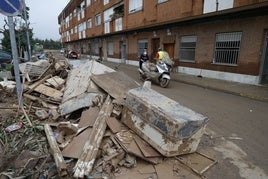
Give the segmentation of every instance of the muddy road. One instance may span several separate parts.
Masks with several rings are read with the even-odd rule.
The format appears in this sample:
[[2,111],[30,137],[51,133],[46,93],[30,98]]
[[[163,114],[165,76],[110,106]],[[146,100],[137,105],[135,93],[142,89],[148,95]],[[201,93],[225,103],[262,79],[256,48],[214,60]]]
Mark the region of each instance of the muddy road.
[[[182,83],[175,81],[171,81],[169,87],[164,89],[155,84],[152,85],[152,88],[185,106],[186,106],[204,115],[208,116],[210,120],[207,127],[207,131],[202,140],[200,146],[200,150],[209,155],[215,158],[219,161],[217,165],[209,170],[207,173],[208,178],[268,178],[268,129],[268,103],[258,101],[221,92]],[[119,71],[123,71],[129,76],[142,85],[142,83],[139,79],[137,68],[123,65],[119,65],[116,69]],[[116,64],[105,64],[114,68]]]

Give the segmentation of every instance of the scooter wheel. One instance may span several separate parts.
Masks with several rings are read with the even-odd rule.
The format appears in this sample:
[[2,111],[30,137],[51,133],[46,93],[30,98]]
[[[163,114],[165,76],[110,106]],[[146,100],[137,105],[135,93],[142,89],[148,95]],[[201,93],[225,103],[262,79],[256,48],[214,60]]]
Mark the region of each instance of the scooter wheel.
[[166,88],[169,84],[169,82],[170,80],[166,78],[161,78],[160,81],[160,86],[164,88]]

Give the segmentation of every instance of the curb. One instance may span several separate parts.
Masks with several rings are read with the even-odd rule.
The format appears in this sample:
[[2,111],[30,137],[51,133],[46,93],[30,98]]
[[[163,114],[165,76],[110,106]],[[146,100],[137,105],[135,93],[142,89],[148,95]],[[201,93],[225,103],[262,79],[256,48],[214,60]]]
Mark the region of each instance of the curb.
[[[237,92],[223,89],[222,88],[218,88],[213,86],[207,85],[196,83],[181,79],[182,78],[177,77],[175,78],[171,78],[172,81],[176,81],[187,84],[197,86],[203,88],[209,89],[221,92],[234,95],[237,96],[243,97],[251,99],[258,101],[264,102],[268,102],[268,98],[259,96],[255,96],[244,93]],[[119,66],[117,63],[118,67],[120,66],[124,68],[127,68],[133,70],[135,66],[130,65],[126,64],[121,64],[121,62]],[[115,63],[111,62],[107,62],[111,64],[117,64]],[[172,75],[176,75],[175,73]],[[268,88],[267,89],[268,91]]]
[[204,85],[191,82],[179,79],[172,79],[172,80],[187,84],[197,86],[203,88],[209,89],[221,92],[224,92],[225,93],[234,95],[247,98],[255,100],[264,102],[268,102],[268,98],[264,98],[259,96],[254,96],[246,94],[233,91],[226,90],[219,88],[218,88],[211,86]]

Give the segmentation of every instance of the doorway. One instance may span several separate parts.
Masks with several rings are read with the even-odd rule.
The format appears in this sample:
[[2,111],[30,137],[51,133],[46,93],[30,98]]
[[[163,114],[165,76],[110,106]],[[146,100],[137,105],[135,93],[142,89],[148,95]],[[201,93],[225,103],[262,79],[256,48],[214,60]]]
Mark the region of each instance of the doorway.
[[265,36],[263,49],[262,60],[263,64],[262,62],[261,72],[261,76],[260,83],[263,84],[268,84],[268,31],[267,31]]
[[175,44],[173,43],[165,43],[164,45],[164,49],[163,50],[167,52],[169,54],[170,58],[173,58],[174,60],[174,48]]
[[121,63],[126,63],[126,42],[124,41],[120,41],[120,51]]

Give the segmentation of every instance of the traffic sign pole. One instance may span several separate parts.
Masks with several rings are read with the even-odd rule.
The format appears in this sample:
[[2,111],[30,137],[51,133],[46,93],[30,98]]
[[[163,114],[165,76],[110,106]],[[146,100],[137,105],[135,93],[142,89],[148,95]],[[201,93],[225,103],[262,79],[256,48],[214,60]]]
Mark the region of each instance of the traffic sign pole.
[[18,99],[19,106],[21,107],[22,105],[22,87],[20,79],[19,66],[18,57],[18,53],[15,36],[15,29],[13,20],[13,16],[15,16],[21,13],[22,5],[22,0],[1,0],[0,3],[0,12],[8,17],[8,21],[10,37],[11,44],[12,50],[13,60],[15,76],[16,83],[16,87]]
[[13,60],[15,76],[16,83],[16,87],[19,105],[20,107],[22,104],[22,88],[20,78],[19,69],[18,56],[18,52],[16,43],[14,25],[13,21],[13,17],[12,16],[8,16],[8,21],[10,37],[11,44],[12,50]]

